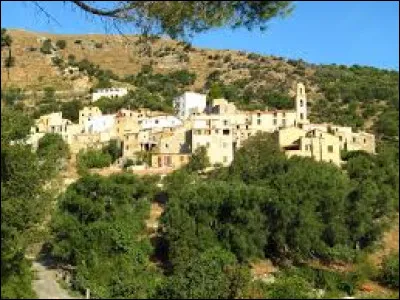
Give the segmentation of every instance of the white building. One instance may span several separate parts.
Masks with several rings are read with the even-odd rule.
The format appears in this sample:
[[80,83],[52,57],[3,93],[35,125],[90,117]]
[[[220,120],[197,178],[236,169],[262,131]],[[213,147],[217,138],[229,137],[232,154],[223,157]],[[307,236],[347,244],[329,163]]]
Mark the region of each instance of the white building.
[[140,127],[142,130],[153,129],[172,128],[176,127],[181,126],[184,124],[181,120],[174,116],[156,116],[158,117],[146,118],[140,121]]
[[92,95],[92,102],[94,102],[101,98],[101,97],[116,98],[124,96],[128,93],[128,90],[125,88],[108,88],[104,89],[97,89]]
[[82,125],[84,125],[84,131],[87,133],[102,133],[111,131],[114,129],[115,121],[115,115],[104,115],[100,116],[97,116],[93,117]]
[[202,112],[205,110],[206,106],[206,95],[201,94],[192,92],[185,92],[184,94],[174,99],[174,106],[176,113],[179,118],[184,119],[191,115],[194,112]]

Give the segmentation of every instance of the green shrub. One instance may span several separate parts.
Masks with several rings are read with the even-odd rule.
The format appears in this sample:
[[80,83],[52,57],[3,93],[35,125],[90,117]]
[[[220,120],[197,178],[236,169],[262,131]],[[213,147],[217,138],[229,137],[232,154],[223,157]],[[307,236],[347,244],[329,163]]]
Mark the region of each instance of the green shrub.
[[63,62],[64,62],[62,58],[58,57],[52,57],[52,61],[54,65],[59,67],[62,66]]
[[4,64],[6,68],[11,68],[15,66],[15,57],[11,56],[7,56],[5,59],[5,60]]
[[268,298],[275,299],[314,299],[310,294],[312,287],[305,279],[299,276],[293,275],[295,276],[284,276],[280,277],[272,284],[268,285],[267,292]]
[[397,289],[399,288],[399,254],[397,253],[391,253],[391,254],[385,257],[383,261],[381,274],[380,275],[380,281],[390,287],[390,288]]
[[90,150],[85,151],[81,151],[78,153],[77,160],[78,169],[82,172],[86,171],[87,169],[94,168],[102,168],[107,167],[111,164],[112,160],[112,159],[111,155],[100,150],[88,149]]
[[104,153],[108,153],[111,157],[112,158],[112,162],[115,162],[118,158],[122,156],[122,151],[120,143],[116,139],[112,139],[108,144],[109,145],[104,146],[102,150]]
[[55,88],[50,86],[46,87],[44,87],[43,90],[44,94],[42,100],[44,103],[53,102],[55,101]]
[[57,40],[56,45],[59,49],[65,49],[66,47],[66,41],[64,40]]
[[191,172],[198,171],[202,170],[210,165],[209,158],[207,154],[207,150],[204,146],[202,147],[197,148],[190,158],[189,162],[186,166],[185,168]]
[[223,62],[226,63],[230,62],[232,58],[231,54],[229,54],[225,56]]
[[124,169],[126,169],[131,166],[135,165],[134,161],[131,159],[127,159],[124,164]]
[[71,54],[69,54],[68,57],[68,61],[70,64],[74,63],[76,59],[75,55]]
[[99,49],[103,47],[103,44],[99,42],[97,42],[96,44],[95,42],[95,47]]
[[19,101],[24,99],[24,94],[21,88],[15,87],[10,87],[1,90],[1,99],[5,101],[7,104],[12,105]]
[[44,54],[51,54],[52,52],[52,43],[50,39],[46,39],[43,43],[41,49],[40,47],[40,51]]

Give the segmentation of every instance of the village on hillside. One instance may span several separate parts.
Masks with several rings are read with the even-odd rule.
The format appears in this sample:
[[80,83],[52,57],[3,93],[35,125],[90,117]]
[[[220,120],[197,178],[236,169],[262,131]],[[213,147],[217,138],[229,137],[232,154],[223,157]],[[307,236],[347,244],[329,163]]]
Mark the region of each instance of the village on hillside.
[[[27,141],[36,150],[39,140],[47,133],[59,133],[69,146],[72,154],[76,156],[81,150],[100,149],[112,140],[117,140],[123,156],[117,161],[117,165],[122,166],[129,160],[135,162],[131,168],[141,168],[159,170],[172,170],[177,169],[188,163],[190,156],[200,147],[205,147],[211,166],[228,166],[233,161],[235,150],[241,147],[244,141],[258,132],[274,133],[279,145],[285,152],[288,157],[294,156],[311,157],[318,161],[330,162],[338,166],[342,165],[341,150],[354,151],[361,150],[375,154],[375,135],[364,132],[353,132],[352,128],[328,124],[311,124],[308,118],[306,90],[304,84],[297,83],[294,110],[239,111],[234,104],[224,99],[214,99],[207,104],[207,95],[190,92],[186,92],[174,100],[175,116],[146,109],[133,110],[123,109],[114,114],[104,114],[94,103],[102,97],[115,98],[127,95],[127,89],[115,88],[97,90],[92,95],[92,106],[85,107],[79,111],[79,123],[75,124],[62,116],[62,112],[56,112],[42,116],[36,120]],[[151,153],[151,160],[146,162],[140,161],[141,153]]]

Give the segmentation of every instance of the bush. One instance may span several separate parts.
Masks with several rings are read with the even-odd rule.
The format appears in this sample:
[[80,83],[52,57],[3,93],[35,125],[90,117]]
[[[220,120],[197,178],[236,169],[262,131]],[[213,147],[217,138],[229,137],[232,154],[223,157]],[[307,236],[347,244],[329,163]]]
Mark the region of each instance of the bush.
[[100,150],[88,149],[90,150],[84,151],[80,151],[78,154],[77,159],[78,171],[80,171],[80,173],[84,173],[87,169],[94,168],[102,168],[107,167],[111,164],[112,160],[112,159],[111,155]]
[[308,282],[303,278],[298,276],[284,276],[279,278],[272,284],[268,286],[267,292],[268,298],[275,299],[314,299],[310,294],[312,288]]
[[391,253],[391,254],[385,257],[383,261],[381,274],[380,274],[379,278],[382,283],[390,287],[390,288],[397,289],[399,288],[399,254],[397,253]]
[[57,57],[53,57],[52,60],[52,61],[54,65],[59,67],[62,66],[63,62],[64,62],[62,58]]
[[75,55],[71,54],[69,54],[68,57],[68,61],[71,65],[72,64],[74,63],[76,59]]
[[111,156],[112,160],[112,162],[115,162],[118,158],[122,156],[122,150],[118,140],[114,139],[112,139],[107,146],[104,147],[102,151],[105,153],[107,153]]
[[54,87],[48,86],[50,87],[44,87],[43,91],[44,93],[42,101],[46,103],[55,101],[55,91]]
[[43,43],[41,49],[40,47],[40,51],[44,54],[51,54],[52,52],[53,46],[52,48],[52,43],[50,39],[46,39]]
[[15,57],[11,56],[7,56],[5,59],[5,60],[4,64],[6,68],[11,68],[15,66]]
[[1,91],[1,99],[5,101],[6,103],[7,104],[12,105],[19,101],[24,99],[24,94],[21,88],[13,87],[9,87],[11,88],[7,88]]
[[66,41],[64,40],[57,40],[56,45],[59,49],[65,49],[66,47]]
[[209,159],[207,154],[207,150],[204,146],[196,149],[194,153],[192,155],[188,163],[185,168],[191,172],[198,171],[202,170],[210,165]]
[[259,58],[259,55],[254,53],[249,53],[251,54],[248,54],[247,58],[251,60],[255,60]]
[[103,47],[103,44],[99,42],[97,42],[96,44],[95,42],[95,47],[99,49]]
[[134,161],[131,159],[127,159],[126,162],[125,162],[123,167],[125,168],[123,169],[126,169],[131,166],[135,165]]
[[230,62],[232,58],[231,54],[229,54],[225,56],[223,62],[226,63]]
[[76,40],[73,42],[76,44],[82,44],[82,40],[78,40],[80,39]]

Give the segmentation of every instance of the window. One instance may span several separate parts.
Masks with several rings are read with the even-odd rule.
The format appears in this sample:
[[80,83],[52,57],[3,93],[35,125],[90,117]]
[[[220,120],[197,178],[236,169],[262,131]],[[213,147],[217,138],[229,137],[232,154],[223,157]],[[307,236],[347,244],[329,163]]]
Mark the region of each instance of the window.
[[168,148],[169,146],[167,142],[165,145],[165,148]]
[[366,144],[366,139],[364,137],[364,144]]
[[129,145],[126,145],[125,149],[128,150],[129,150]]
[[304,93],[302,92],[302,88],[300,88],[300,94]]
[[209,135],[211,134],[211,130],[206,130],[206,134]]
[[206,144],[207,149],[208,148],[210,147],[210,143],[208,141]]
[[227,147],[227,143],[225,141],[222,146],[223,146],[224,149],[228,148]]
[[223,162],[226,163],[228,161],[227,156],[223,156]]
[[248,124],[247,126],[246,124],[246,130],[250,129],[249,128]]
[[219,132],[218,128],[217,130],[216,128],[215,133],[218,134]]
[[273,115],[275,117],[277,117],[277,112],[274,112]]
[[224,129],[223,131],[223,135],[229,135],[230,131],[228,129]]
[[237,129],[241,128],[239,127],[241,126],[237,125]]
[[282,125],[285,126],[286,126],[286,119],[282,119]]
[[342,141],[342,136],[339,136],[339,141]]
[[329,145],[327,149],[328,149],[328,153],[333,153],[333,146],[331,145]]
[[172,157],[171,156],[167,156],[167,166],[171,166],[172,164]]
[[353,142],[356,142],[356,138],[354,136],[353,138]]
[[180,156],[180,161],[183,162],[184,162],[184,156]]
[[257,117],[260,117],[261,114],[259,113],[257,113]]
[[304,114],[302,113],[300,113],[300,119],[304,119]]
[[303,100],[300,100],[300,107],[303,107]]
[[261,125],[261,119],[257,119],[257,125]]
[[277,125],[277,119],[273,119],[273,125]]
[[226,120],[224,120],[224,125],[227,126],[228,125],[228,121]]
[[284,111],[282,114],[282,117],[286,117],[286,113]]

